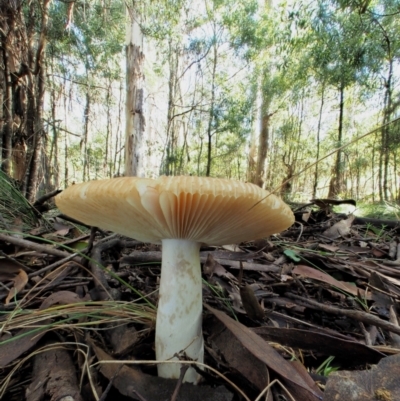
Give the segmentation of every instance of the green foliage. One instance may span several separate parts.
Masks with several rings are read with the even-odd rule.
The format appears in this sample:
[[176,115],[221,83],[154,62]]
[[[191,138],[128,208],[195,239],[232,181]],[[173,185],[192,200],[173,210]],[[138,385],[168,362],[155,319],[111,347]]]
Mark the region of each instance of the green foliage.
[[[312,194],[317,148],[320,157],[355,137],[364,134],[381,121],[390,62],[397,68],[400,57],[400,21],[398,14],[399,0],[363,2],[348,0],[321,0],[309,4],[281,2],[261,4],[255,0],[190,2],[182,0],[164,0],[160,2],[132,2],[145,37],[146,87],[145,97],[152,110],[146,122],[156,134],[158,140],[148,144],[146,155],[156,151],[162,159],[160,173],[206,175],[209,147],[211,154],[211,175],[246,179],[249,161],[249,146],[257,153],[260,116],[269,115],[269,131],[265,187],[276,189],[288,176],[292,176],[291,186],[284,189],[288,195],[299,200],[308,200]],[[124,88],[123,63],[126,15],[124,1],[76,2],[71,25],[67,28],[69,2],[51,2],[47,65],[51,72],[48,87],[64,97],[64,108],[73,128],[63,121],[56,124],[64,140],[64,129],[76,133],[77,137],[70,136],[58,147],[68,150],[69,176],[81,177],[82,163],[85,157],[90,169],[89,178],[100,177],[113,172],[114,153],[104,160],[106,151],[123,153],[123,140],[111,150],[107,146],[107,134],[123,127],[123,120],[119,117],[120,99],[115,96],[115,85]],[[343,149],[343,163],[345,187],[339,195],[373,199],[382,149],[381,138],[379,133]],[[391,125],[388,131],[389,176],[392,199],[399,195],[397,179],[400,143],[397,125]],[[318,163],[317,195],[327,195],[334,160],[333,156]],[[92,109],[88,117],[90,147],[84,155],[79,142],[83,134],[86,93],[90,95]],[[343,120],[343,138],[338,139],[338,91],[341,87],[346,89]],[[395,116],[398,109],[398,76],[395,72],[390,115]],[[112,114],[107,128],[101,121],[107,111]],[[68,113],[72,103],[80,109],[80,114]],[[298,172],[308,168],[306,172],[297,177]]]
[[316,369],[316,373],[323,376],[327,376],[331,373],[339,370],[340,368],[341,367],[336,367],[331,365],[331,364],[335,357],[334,356],[330,356]]
[[[36,215],[33,207],[22,194],[18,187],[18,183],[9,178],[5,173],[0,170],[0,227],[4,230],[13,230],[17,231],[31,229],[35,226],[38,220],[38,216]],[[20,226],[22,223],[24,226]]]

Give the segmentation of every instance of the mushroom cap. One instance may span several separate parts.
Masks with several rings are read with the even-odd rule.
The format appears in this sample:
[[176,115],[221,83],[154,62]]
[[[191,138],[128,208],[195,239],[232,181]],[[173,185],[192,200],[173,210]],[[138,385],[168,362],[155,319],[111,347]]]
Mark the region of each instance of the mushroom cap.
[[294,221],[294,216],[291,210],[280,198],[253,184],[225,179],[189,176],[162,176],[155,180],[135,177],[125,177],[88,182],[70,186],[55,198],[57,207],[65,214],[86,224],[115,232],[144,242],[159,243],[163,239],[186,239],[213,245],[221,245],[262,238],[281,231],[292,225]]

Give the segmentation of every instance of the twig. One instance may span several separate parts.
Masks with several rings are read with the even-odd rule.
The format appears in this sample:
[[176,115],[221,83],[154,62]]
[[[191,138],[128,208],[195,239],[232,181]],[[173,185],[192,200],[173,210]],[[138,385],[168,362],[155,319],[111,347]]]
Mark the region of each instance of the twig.
[[328,313],[340,316],[345,316],[367,324],[374,325],[395,333],[400,334],[400,327],[388,322],[381,319],[371,314],[361,311],[348,310],[332,306],[325,305],[309,299],[304,298],[300,296],[290,293],[284,293],[289,298],[297,300],[305,304],[306,307],[317,310],[321,310]]
[[69,256],[55,262],[43,268],[29,274],[28,275],[29,278],[39,275],[53,269],[58,267],[65,263],[74,259],[76,258],[74,257],[78,257],[78,253],[76,253],[69,255]]
[[132,389],[132,391],[133,395],[139,399],[139,401],[147,401],[143,396],[134,389]]
[[11,243],[20,247],[32,249],[38,252],[45,253],[55,256],[65,258],[71,256],[69,253],[55,249],[49,246],[43,245],[19,238],[3,234],[0,234],[0,240]]
[[36,208],[41,207],[46,201],[63,191],[57,189],[51,192],[46,194],[39,198],[33,203],[33,207]]
[[180,376],[177,382],[175,389],[173,393],[170,401],[176,401],[181,387],[183,382],[183,379],[190,365],[182,365],[180,371]]
[[98,401],[105,401],[116,377],[117,377],[123,365],[120,365],[113,376],[110,380],[106,388],[101,396]]
[[117,247],[122,247],[124,242],[117,238],[106,242],[96,244],[93,248],[91,254],[91,260],[89,264],[94,280],[95,289],[96,289],[98,293],[97,295],[103,300],[107,299],[112,298],[110,293],[111,289],[107,281],[104,269],[102,268],[103,264],[101,256],[103,252],[109,249]]
[[13,263],[17,264],[20,268],[26,271],[33,271],[33,269],[27,266],[26,266],[17,260],[11,257],[1,250],[0,251],[0,255],[4,256],[4,258],[12,262]]

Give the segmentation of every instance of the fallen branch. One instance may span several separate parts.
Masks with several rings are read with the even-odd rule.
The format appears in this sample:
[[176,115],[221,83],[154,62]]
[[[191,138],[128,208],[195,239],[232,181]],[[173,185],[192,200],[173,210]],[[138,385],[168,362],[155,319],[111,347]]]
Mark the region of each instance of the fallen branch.
[[294,299],[298,301],[305,306],[312,309],[317,310],[321,310],[327,313],[336,315],[341,316],[345,316],[364,323],[377,326],[397,334],[400,334],[400,327],[393,324],[389,322],[383,320],[369,313],[361,311],[349,310],[332,306],[330,306],[290,293],[284,293],[289,298]]

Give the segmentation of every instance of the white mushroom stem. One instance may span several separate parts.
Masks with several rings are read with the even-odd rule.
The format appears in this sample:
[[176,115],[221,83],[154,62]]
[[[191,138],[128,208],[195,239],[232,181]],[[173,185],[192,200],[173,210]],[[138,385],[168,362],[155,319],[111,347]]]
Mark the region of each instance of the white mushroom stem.
[[[156,326],[156,337],[155,341],[157,361],[176,360],[175,354],[185,355],[192,359],[203,363],[204,349],[202,330],[202,286],[200,260],[200,243],[189,240],[179,239],[163,239],[162,244],[162,265]],[[177,363],[158,364],[158,375],[165,378],[179,378],[181,365]],[[184,381],[194,383],[198,381],[199,376],[193,368],[189,368],[184,377]]]

